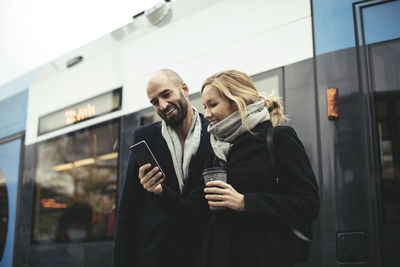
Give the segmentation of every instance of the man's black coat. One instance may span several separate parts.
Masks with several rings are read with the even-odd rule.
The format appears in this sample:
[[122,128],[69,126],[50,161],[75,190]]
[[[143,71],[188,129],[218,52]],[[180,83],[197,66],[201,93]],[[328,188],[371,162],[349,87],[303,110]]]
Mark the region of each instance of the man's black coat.
[[132,266],[149,267],[173,266],[175,267],[192,266],[196,264],[199,245],[209,213],[209,208],[204,196],[204,183],[201,174],[205,160],[209,154],[211,149],[207,130],[208,122],[200,115],[202,128],[200,144],[197,153],[191,160],[189,167],[189,176],[181,194],[180,191],[171,156],[167,144],[161,134],[161,121],[135,130],[133,144],[145,139],[165,174],[166,178],[162,184],[163,192],[160,197],[146,191],[142,186],[138,177],[138,165],[130,153],[125,183],[117,217],[114,245],[113,267],[128,267]]

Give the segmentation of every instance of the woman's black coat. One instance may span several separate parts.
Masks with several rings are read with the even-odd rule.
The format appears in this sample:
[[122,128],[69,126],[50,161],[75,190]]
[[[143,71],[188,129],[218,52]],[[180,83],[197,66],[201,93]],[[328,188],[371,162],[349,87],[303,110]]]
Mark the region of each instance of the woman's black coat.
[[292,127],[280,126],[275,128],[274,139],[275,152],[277,159],[278,183],[273,175],[266,145],[266,135],[267,127],[273,127],[268,120],[256,126],[251,133],[247,132],[236,139],[227,156],[228,183],[238,192],[244,194],[245,200],[245,212],[229,210],[213,212],[204,243],[199,265],[206,266],[250,266],[254,267],[263,266],[293,266],[293,235],[287,222],[308,222],[318,217],[319,207],[319,201],[318,188],[314,174],[303,146]]

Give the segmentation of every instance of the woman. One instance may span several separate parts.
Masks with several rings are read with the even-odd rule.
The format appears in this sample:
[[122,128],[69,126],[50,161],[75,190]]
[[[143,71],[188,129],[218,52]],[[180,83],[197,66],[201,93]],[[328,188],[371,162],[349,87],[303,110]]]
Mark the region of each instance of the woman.
[[266,144],[266,128],[275,126],[286,119],[281,106],[277,98],[260,96],[250,77],[244,73],[234,70],[217,73],[206,80],[201,89],[203,103],[205,108],[205,118],[211,121],[207,131],[211,134],[211,142],[215,156],[209,161],[208,168],[217,163],[227,167],[227,183],[220,181],[213,181],[206,184],[205,197],[211,207],[225,207],[225,209],[213,211],[204,243],[200,265],[205,266],[275,266],[294,266],[293,234],[289,224],[309,222],[318,216],[319,206],[318,186],[303,146],[292,128],[285,126],[275,127],[273,140],[277,161],[278,181],[273,174]]

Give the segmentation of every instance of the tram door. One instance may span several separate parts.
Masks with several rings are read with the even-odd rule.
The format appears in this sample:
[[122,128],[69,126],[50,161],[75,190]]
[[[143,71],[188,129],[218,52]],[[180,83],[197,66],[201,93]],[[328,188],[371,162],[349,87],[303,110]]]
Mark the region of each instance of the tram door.
[[17,198],[18,188],[20,155],[22,140],[20,137],[19,138],[9,141],[0,144],[0,267],[8,267],[13,266],[14,244],[15,227],[17,206]]
[[373,150],[375,162],[371,162],[375,167],[376,190],[377,196],[377,221],[379,226],[378,233],[380,241],[380,261],[376,266],[383,267],[395,267],[400,266],[400,147],[400,26],[400,0],[394,0],[384,1],[377,0],[371,1],[358,2],[360,6],[361,26],[363,44],[367,47],[365,66],[368,71],[368,80],[370,91],[370,102],[373,112],[371,118],[374,149]]
[[400,259],[399,255],[400,249],[400,39],[399,39],[371,45],[369,48],[370,58],[370,65],[374,98],[374,105],[375,115],[377,154],[375,158],[379,159],[377,181],[378,186],[379,204],[381,232],[381,258],[383,267],[400,266]]

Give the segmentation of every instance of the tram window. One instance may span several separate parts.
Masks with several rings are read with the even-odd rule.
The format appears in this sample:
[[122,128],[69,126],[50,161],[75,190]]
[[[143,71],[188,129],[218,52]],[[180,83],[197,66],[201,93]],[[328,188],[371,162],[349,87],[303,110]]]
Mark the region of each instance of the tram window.
[[399,92],[380,92],[375,94],[375,116],[376,120],[378,141],[380,152],[380,173],[381,195],[383,222],[387,224],[400,223],[400,140],[400,96]]
[[200,92],[189,96],[190,101],[191,105],[195,107],[200,113],[204,114],[204,107],[202,101],[201,94]]
[[33,242],[39,244],[53,242],[61,243],[112,240],[114,228],[117,187],[117,174],[119,122],[112,122],[64,136],[38,144],[37,149],[37,165],[35,177],[35,186]]
[[272,93],[278,95],[283,98],[283,68],[278,68],[280,69],[276,69],[265,72],[252,76],[252,80],[253,80],[256,87],[259,91],[261,93],[268,95]]
[[141,126],[153,123],[157,121],[160,121],[161,119],[157,114],[154,109],[149,110],[144,112],[145,113],[141,116],[141,120],[140,124]]

